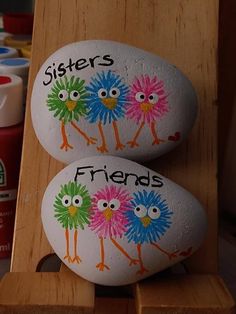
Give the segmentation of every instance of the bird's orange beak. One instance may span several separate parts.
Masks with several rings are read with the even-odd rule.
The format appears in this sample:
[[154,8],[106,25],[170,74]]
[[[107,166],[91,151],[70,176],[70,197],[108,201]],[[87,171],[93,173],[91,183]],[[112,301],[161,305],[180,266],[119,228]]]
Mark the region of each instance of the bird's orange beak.
[[144,216],[146,217],[142,217],[141,220],[142,223],[145,228],[150,224],[151,220],[152,219],[148,216]]
[[101,99],[101,100],[105,107],[106,107],[111,110],[112,110],[116,107],[117,103],[117,99],[115,98],[103,98],[105,99]]
[[140,108],[144,113],[148,113],[146,112],[150,111],[151,107],[152,109],[152,104],[148,103],[144,103],[146,102],[140,104]]
[[71,100],[67,100],[66,103],[66,107],[67,107],[69,111],[73,111],[75,109],[76,105],[76,101]]
[[103,215],[104,215],[106,220],[108,221],[112,218],[113,214],[113,212],[110,207],[107,207],[103,213]]
[[69,206],[68,209],[69,212],[72,217],[74,217],[77,212],[78,208],[74,206]]

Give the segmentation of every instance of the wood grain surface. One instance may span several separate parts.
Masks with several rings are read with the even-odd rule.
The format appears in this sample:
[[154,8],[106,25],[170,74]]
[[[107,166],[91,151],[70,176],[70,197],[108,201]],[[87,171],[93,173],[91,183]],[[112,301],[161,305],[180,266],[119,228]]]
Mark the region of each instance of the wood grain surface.
[[42,196],[49,182],[64,165],[56,161],[47,154],[39,144],[32,129],[30,111],[30,97],[34,79],[38,70],[47,57],[57,49],[70,42],[88,39],[108,39],[123,42],[157,54],[179,67],[190,79],[197,91],[199,102],[199,112],[197,121],[187,141],[169,154],[147,164],[151,168],[170,178],[183,186],[193,193],[203,204],[208,214],[209,224],[207,236],[203,246],[193,257],[188,260],[188,269],[193,272],[215,272],[217,268],[217,201],[216,178],[216,117],[217,113],[216,100],[216,69],[218,18],[218,0],[200,0],[196,1],[188,0],[148,0],[144,1],[132,0],[94,0],[90,1],[80,0],[63,1],[59,0],[41,0],[36,2],[32,55],[27,102],[23,151],[18,199],[13,253],[11,271],[35,271],[40,260],[46,255],[52,252],[42,229],[40,218],[40,211]]
[[0,304],[0,314],[10,314],[12,313],[21,314],[27,313],[36,314],[42,313],[59,314],[65,313],[72,314],[92,314],[94,307],[94,291],[93,284],[80,278],[71,272],[65,273],[29,273],[8,273],[3,279],[1,283]]
[[218,275],[195,275],[177,276],[179,275],[168,278],[164,278],[158,281],[150,283],[149,281],[137,284],[136,291],[137,314],[157,314],[155,313],[170,314],[177,313],[186,314],[190,313],[193,314],[197,313],[212,314],[220,313],[223,314],[235,314],[234,302],[228,290],[226,289],[222,280]]

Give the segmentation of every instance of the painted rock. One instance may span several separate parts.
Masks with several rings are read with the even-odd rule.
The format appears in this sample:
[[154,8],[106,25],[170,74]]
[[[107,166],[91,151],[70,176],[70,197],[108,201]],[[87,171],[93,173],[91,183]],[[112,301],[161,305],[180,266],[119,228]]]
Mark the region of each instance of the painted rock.
[[82,159],[71,164],[56,175],[47,188],[42,201],[42,219],[45,232],[50,243],[56,253],[65,264],[73,271],[89,281],[104,285],[123,285],[132,283],[158,272],[186,258],[198,249],[204,237],[206,230],[206,218],[204,210],[198,201],[187,191],[170,180],[155,172],[132,161],[113,156],[97,156]]
[[164,154],[179,144],[188,134],[194,122],[197,111],[197,102],[195,92],[189,80],[175,67],[157,56],[140,49],[115,42],[90,40],[71,44],[60,49],[50,56],[42,66],[35,79],[31,101],[33,125],[37,136],[44,148],[55,158],[66,163],[70,163],[83,157],[108,154],[136,160],[148,160]]

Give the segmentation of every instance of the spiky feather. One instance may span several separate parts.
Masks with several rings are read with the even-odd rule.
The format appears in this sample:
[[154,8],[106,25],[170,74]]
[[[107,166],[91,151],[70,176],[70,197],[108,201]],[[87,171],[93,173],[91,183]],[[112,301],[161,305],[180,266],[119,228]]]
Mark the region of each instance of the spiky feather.
[[[136,244],[141,243],[139,244],[154,242],[158,241],[164,235],[167,230],[171,225],[171,217],[173,213],[168,207],[166,200],[163,200],[159,194],[153,191],[148,192],[144,189],[142,192],[138,191],[139,192],[133,194],[133,198],[131,201],[131,206],[133,210],[127,211],[126,214],[127,220],[128,222],[126,226],[127,230],[125,234],[129,242],[134,241]],[[143,205],[147,209],[153,206],[159,207],[160,213],[160,217],[157,219],[152,219],[150,224],[145,228],[142,223],[140,218],[136,216],[134,212],[134,208],[139,205]]]
[[[123,188],[112,185],[104,188],[95,193],[92,200],[92,208],[91,221],[90,226],[91,230],[95,231],[98,236],[106,238],[109,237],[121,237],[126,230],[125,226],[127,223],[127,219],[125,215],[125,212],[130,209],[130,199],[131,199],[127,190]],[[109,203],[113,199],[119,200],[120,204],[120,208],[115,211],[110,221],[106,221],[106,220],[102,212],[98,210],[98,201],[102,199]]]
[[[143,122],[150,124],[151,122],[155,122],[158,119],[164,116],[168,111],[168,107],[167,96],[164,87],[164,83],[155,76],[151,78],[147,75],[141,75],[140,77],[136,77],[131,86],[128,96],[128,103],[126,106],[127,111],[126,115],[129,119],[133,119],[137,124]],[[149,102],[149,96],[154,92],[157,96],[157,101],[153,104],[151,109],[147,112],[142,111],[140,106],[140,102],[136,100],[136,95],[141,92],[144,93],[144,97],[143,102]]]
[[[87,104],[88,106],[88,113],[87,118],[89,122],[94,123],[98,121],[104,123],[102,124],[110,123],[124,117],[125,113],[125,105],[127,102],[127,97],[128,88],[122,81],[121,77],[110,70],[106,72],[97,73],[97,75],[91,79],[90,83],[87,87],[87,91],[89,95]],[[98,95],[98,91],[102,88],[106,89],[107,93],[113,88],[119,88],[120,93],[117,104],[115,108],[111,110],[105,107]]]
[[[54,204],[55,219],[56,217],[58,221],[62,226],[62,227],[67,229],[68,227],[70,230],[73,228],[77,229],[79,227],[84,230],[84,226],[90,222],[90,213],[91,201],[89,193],[85,185],[78,184],[77,182],[70,181],[69,183],[62,185],[60,191],[56,197]],[[62,198],[66,195],[72,197],[79,194],[82,198],[82,205],[77,208],[77,212],[74,216],[70,215],[68,208],[62,204]]]
[[[85,81],[77,77],[73,76],[69,78],[66,76],[55,81],[48,96],[47,100],[47,104],[49,111],[54,111],[54,117],[56,117],[64,122],[64,124],[74,120],[78,121],[80,117],[85,116],[87,112],[86,103],[87,94],[85,87]],[[68,95],[68,100],[70,100],[70,94],[72,91],[76,91],[80,94],[80,98],[76,101],[76,105],[74,109],[70,111],[66,105],[66,101],[60,99],[58,95],[62,91],[67,91]]]

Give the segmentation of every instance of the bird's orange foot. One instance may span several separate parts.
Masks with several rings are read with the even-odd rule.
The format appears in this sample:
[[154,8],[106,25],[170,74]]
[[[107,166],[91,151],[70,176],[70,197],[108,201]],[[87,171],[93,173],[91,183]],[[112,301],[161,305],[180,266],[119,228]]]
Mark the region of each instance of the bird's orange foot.
[[87,145],[92,145],[96,144],[97,140],[96,138],[90,137],[87,139]]
[[97,149],[99,151],[102,153],[104,153],[108,152],[108,150],[106,146],[107,145],[100,145],[102,146],[98,146]]
[[99,271],[104,271],[104,269],[110,270],[110,268],[106,265],[103,263],[101,262],[97,264],[96,267],[96,269],[97,267]]
[[148,270],[146,268],[142,267],[141,267],[139,271],[138,270],[136,274],[138,275],[142,275],[146,272],[148,272]]
[[70,255],[65,255],[64,257],[65,261],[67,259],[69,263],[73,263],[73,260]]
[[64,150],[63,149],[66,151],[68,151],[68,149],[73,149],[73,145],[72,147],[68,142],[63,142],[63,143],[60,147],[60,149]]
[[116,150],[123,150],[125,148],[125,144],[124,146],[121,142],[119,143],[117,143],[116,146]]
[[165,140],[160,139],[156,138],[152,143],[152,145],[158,145],[165,142]]
[[81,259],[80,257],[76,255],[73,259],[72,262],[74,263],[78,263],[78,264],[83,261]]
[[129,267],[130,266],[139,264],[139,260],[135,259],[130,259]]
[[172,253],[168,253],[168,256],[171,261],[172,259],[177,257],[178,252],[179,254],[179,249],[178,251],[176,251]]
[[130,141],[126,143],[132,148],[137,147],[139,147],[139,144],[134,140]]

